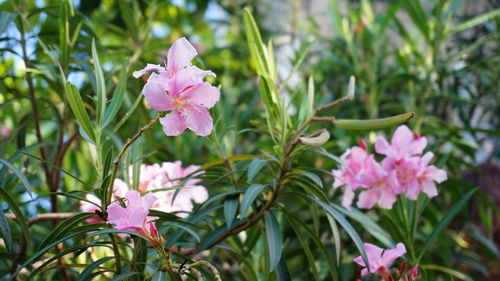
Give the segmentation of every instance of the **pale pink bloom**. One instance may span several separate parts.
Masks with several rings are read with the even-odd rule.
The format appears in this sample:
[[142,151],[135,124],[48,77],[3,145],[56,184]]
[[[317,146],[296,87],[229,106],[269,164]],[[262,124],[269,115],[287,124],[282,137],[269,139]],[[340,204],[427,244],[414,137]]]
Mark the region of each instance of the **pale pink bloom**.
[[191,65],[191,61],[198,54],[193,46],[183,37],[175,41],[169,50],[167,56],[167,64],[164,68],[159,65],[148,64],[144,69],[134,72],[133,75],[136,79],[147,72],[156,71],[159,73],[152,73],[143,89],[143,93],[149,106],[160,112],[172,111],[164,117],[160,119],[164,132],[169,136],[177,136],[184,132],[187,127],[198,135],[202,136],[206,136],[210,134],[213,126],[213,120],[208,110],[214,106],[219,99],[220,93],[218,89],[207,82],[202,81],[207,76],[215,76],[214,72],[202,70],[195,66]]
[[0,129],[0,137],[4,139],[5,139],[9,138],[12,134],[12,129],[9,125],[5,124],[3,124]]
[[360,255],[352,260],[363,268],[360,275],[364,276],[370,273],[377,273],[379,269],[386,269],[398,258],[402,256],[407,252],[403,243],[398,243],[394,249],[383,249],[375,245],[368,243],[364,243],[364,247],[367,255],[369,266],[369,271]]
[[406,194],[409,199],[416,200],[420,192],[424,192],[429,197],[434,197],[438,194],[435,182],[440,183],[447,179],[447,175],[444,170],[440,169],[433,165],[427,165],[433,157],[433,153],[428,151],[423,157],[419,158],[417,164],[419,168],[417,173],[411,182],[407,186]]
[[357,204],[358,208],[364,208],[368,209],[372,208],[377,204],[381,207],[387,209],[391,209],[395,201],[397,195],[403,192],[397,178],[396,172],[393,170],[386,170],[371,157],[365,164],[364,168],[359,173],[356,178],[359,184],[366,189],[359,194],[359,198]]
[[[95,213],[96,210],[101,211],[101,208],[97,206],[101,206],[101,202],[99,198],[93,194],[87,193],[85,198],[91,202],[81,201],[81,207],[80,207],[83,212]],[[114,184],[112,195],[112,202],[118,199],[124,197],[128,189],[127,184],[123,181],[119,179],[115,179]],[[96,223],[103,222],[103,220],[96,216],[88,219],[87,218],[87,222],[92,223]]]
[[376,140],[375,147],[377,153],[384,155],[390,158],[394,158],[398,160],[405,156],[410,156],[417,155],[421,155],[427,144],[427,140],[425,137],[421,137],[417,134],[413,133],[407,126],[401,125],[395,131],[391,140],[391,144],[389,144],[383,136],[378,136]]
[[[187,176],[192,177],[201,174],[196,172],[200,166],[191,165],[183,169],[181,160],[173,162],[164,162],[161,166],[157,164],[151,165],[141,165],[140,190],[144,192],[148,191],[153,192],[158,197],[158,201],[151,208],[165,212],[176,212],[179,217],[185,217],[191,212],[194,206],[193,201],[198,204],[202,203],[208,199],[208,193],[204,186],[200,186],[201,180],[193,178],[185,179]],[[175,192],[177,193],[174,199]]]
[[107,211],[108,215],[107,222],[110,224],[114,224],[117,230],[131,230],[141,233],[139,234],[149,233],[151,229],[151,225],[147,222],[149,210],[158,198],[151,194],[146,194],[143,198],[138,191],[133,190],[129,190],[125,196],[126,202],[126,208],[122,207],[118,202],[114,202],[108,206]]
[[355,146],[344,153],[341,157],[343,163],[340,169],[331,171],[334,177],[334,181],[333,186],[335,188],[343,187],[344,191],[342,205],[347,208],[351,205],[354,198],[354,190],[355,190],[362,185],[357,181],[357,176],[364,167],[366,162],[369,158],[373,158],[373,155],[368,155],[364,148]]

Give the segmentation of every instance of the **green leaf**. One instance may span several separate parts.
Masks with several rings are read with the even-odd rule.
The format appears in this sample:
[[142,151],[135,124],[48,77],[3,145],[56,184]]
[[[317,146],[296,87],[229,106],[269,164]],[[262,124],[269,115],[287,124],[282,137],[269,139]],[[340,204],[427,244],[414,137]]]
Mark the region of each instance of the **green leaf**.
[[334,125],[338,128],[344,129],[361,130],[370,130],[381,129],[389,127],[398,125],[406,122],[414,117],[415,113],[411,112],[389,117],[385,118],[364,120],[344,119],[338,119],[334,121]]
[[118,82],[112,98],[108,109],[106,110],[105,119],[102,126],[103,128],[107,126],[113,119],[116,115],[121,106],[122,106],[127,88],[127,71],[126,69],[127,63],[126,59],[122,64],[122,68],[120,72]]
[[462,280],[469,281],[473,281],[475,280],[465,274],[454,269],[449,268],[437,265],[423,265],[420,267],[426,270],[433,270],[442,272],[447,273],[452,276],[453,276]]
[[156,272],[151,281],[168,281],[168,280],[164,272]]
[[452,28],[451,32],[458,32],[463,30],[468,29],[477,25],[485,22],[498,16],[500,16],[500,8],[496,9],[488,12],[477,16],[462,23]]
[[231,227],[237,211],[239,201],[238,200],[239,195],[237,195],[227,196],[224,202],[224,216],[228,229],[232,228]]
[[6,246],[9,252],[12,252],[12,240],[10,228],[7,220],[4,214],[2,209],[0,209],[0,231],[1,233]]
[[16,203],[7,191],[2,188],[0,188],[0,197],[4,200],[15,215],[16,217],[16,222],[20,225],[21,229],[21,232],[28,246],[30,244],[29,235],[29,230],[26,218]]
[[1,12],[0,13],[0,36],[2,36],[5,31],[6,31],[9,24],[13,22],[13,21],[17,15],[17,14],[3,11]]
[[240,226],[248,221],[247,219],[235,219],[231,229],[228,230],[228,227],[224,224],[216,228],[207,235],[202,241],[199,245],[196,252],[200,252],[210,247],[219,238],[223,235],[231,230]]
[[458,213],[464,206],[470,198],[478,189],[477,187],[468,192],[452,207],[438,223],[435,227],[431,234],[427,238],[422,247],[420,248],[421,250],[418,260],[420,260],[423,256],[428,247],[430,246],[433,241],[439,234],[450,222]]
[[58,224],[56,228],[50,232],[45,239],[40,245],[37,250],[39,250],[45,247],[54,241],[62,237],[73,230],[75,226],[76,226],[81,222],[95,215],[91,213],[80,213],[65,220]]
[[111,132],[107,137],[107,138],[105,139],[110,140],[113,134],[115,134],[118,129],[125,123],[135,110],[136,108],[140,103],[143,97],[143,95],[141,94],[139,95],[138,95],[132,106],[128,111],[122,118],[113,128]]
[[109,260],[114,259],[114,257],[104,257],[106,258],[102,258],[89,265],[89,266],[84,269],[77,280],[78,281],[89,281],[93,279],[92,271],[99,267],[102,264],[108,261]]
[[89,137],[93,141],[95,142],[95,137],[93,128],[89,117],[86,111],[80,94],[76,86],[67,81],[65,87],[65,92],[70,106],[79,124],[83,130]]
[[265,185],[259,184],[251,184],[246,190],[243,196],[240,209],[240,217],[244,217],[246,213],[252,204],[263,189],[264,189]]
[[363,242],[357,233],[348,221],[337,211],[328,204],[312,196],[308,195],[303,195],[307,198],[313,201],[319,205],[340,224],[351,238],[358,249],[365,264],[369,267],[369,263],[364,247]]
[[285,256],[283,255],[282,255],[278,265],[276,268],[275,272],[276,278],[277,281],[290,281],[292,280],[290,274],[286,260]]
[[250,50],[251,56],[255,64],[257,73],[265,76],[270,77],[269,69],[266,58],[265,52],[265,46],[263,43],[259,30],[255,21],[249,9],[245,7],[244,12],[244,19],[245,31],[247,38],[247,42]]
[[265,222],[265,230],[268,248],[269,253],[270,265],[269,269],[271,273],[278,265],[280,261],[282,254],[282,239],[278,221],[272,212],[266,211],[264,216]]
[[301,175],[306,177],[316,184],[317,185],[322,188],[324,188],[321,178],[317,175],[311,172],[305,171],[294,171],[293,174]]
[[250,162],[247,173],[247,182],[251,182],[253,179],[265,165],[268,161],[263,159],[257,158],[253,160]]
[[[14,173],[19,179],[30,196],[33,200],[32,192],[31,191],[31,187],[29,182],[20,170],[16,168],[13,164],[8,161],[4,159],[0,158],[0,163],[2,163],[5,165],[14,172]],[[0,168],[1,170],[1,166],[0,164]]]
[[95,43],[95,39],[93,39],[92,44],[92,58],[95,70],[95,72],[97,91],[96,96],[97,94],[96,114],[97,124],[102,128],[103,126],[104,116],[106,109],[106,87],[105,82],[96,47]]

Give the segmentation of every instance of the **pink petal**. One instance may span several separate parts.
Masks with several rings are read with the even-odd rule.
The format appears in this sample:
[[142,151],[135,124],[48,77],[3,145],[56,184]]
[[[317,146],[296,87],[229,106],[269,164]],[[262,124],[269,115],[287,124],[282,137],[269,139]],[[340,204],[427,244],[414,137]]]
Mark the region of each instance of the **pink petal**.
[[393,205],[396,201],[397,200],[395,195],[392,192],[392,191],[385,188],[384,187],[381,191],[380,196],[378,202],[380,207],[384,208],[385,209],[391,209]]
[[428,165],[428,164],[432,159],[434,156],[435,155],[431,152],[428,152],[422,156],[421,161],[422,165],[424,166]]
[[434,182],[432,181],[424,181],[422,184],[422,186],[423,192],[427,194],[427,196],[431,198],[437,196],[438,194],[436,186]]
[[133,76],[134,78],[138,78],[148,72],[159,71],[165,70],[165,68],[164,68],[158,64],[157,65],[148,63],[146,67],[140,70],[136,71],[133,72]]
[[202,106],[192,104],[184,109],[184,114],[186,122],[187,127],[193,131],[196,135],[203,136],[207,136],[211,133],[213,125],[213,120],[210,114],[206,108]]
[[150,193],[149,193],[145,195],[143,199],[144,200],[143,204],[143,208],[147,209],[151,208],[152,205],[156,202],[158,198],[154,195]]
[[389,144],[386,139],[382,136],[377,136],[375,144],[375,148],[376,152],[382,155],[385,155],[389,157],[393,157],[394,156],[394,152],[392,147]]
[[342,202],[342,206],[344,206],[346,208],[350,208],[351,205],[355,195],[354,191],[348,187],[347,186],[344,190],[344,192]]
[[396,248],[392,249],[385,250],[383,254],[382,255],[382,265],[386,267],[388,267],[398,258],[402,256],[407,252],[403,243],[397,243]]
[[410,182],[407,187],[406,194],[407,198],[411,200],[417,200],[419,194],[421,190],[421,186],[419,184],[415,179],[414,181]]
[[359,265],[363,267],[365,267],[366,266],[361,256],[359,256],[353,259],[353,261]]
[[401,149],[405,149],[407,146],[414,138],[413,132],[405,125],[401,125],[395,131],[391,140],[391,145],[397,150]]
[[143,89],[143,93],[146,99],[147,104],[151,107],[157,111],[161,112],[173,109],[172,108],[172,97],[167,94],[167,88],[168,80],[165,78],[155,73],[153,73],[150,77],[148,81],[145,85]]
[[207,76],[216,76],[212,71],[206,71],[202,70],[195,66],[190,66],[177,72],[176,73],[169,83],[169,91],[172,93],[178,93],[188,87],[193,86],[204,81],[202,80]]
[[427,178],[431,179],[439,183],[443,182],[443,181],[447,180],[447,173],[443,169],[439,169],[436,167],[432,165],[432,166],[427,167],[426,171],[425,171]]
[[424,137],[420,137],[417,139],[416,140],[414,135],[414,138],[410,145],[408,146],[407,151],[409,155],[417,155],[421,154],[427,145],[427,139]]
[[180,70],[185,67],[190,66],[192,60],[197,54],[195,49],[188,41],[185,37],[183,37],[176,40],[172,45],[168,52],[167,57],[167,71],[172,74]]
[[203,106],[207,108],[211,108],[218,102],[220,94],[219,89],[213,86],[207,82],[199,83],[183,92],[181,96],[190,103]]
[[370,209],[374,207],[378,200],[380,196],[380,192],[377,188],[373,188],[367,190],[360,193],[357,205],[359,208]]
[[160,122],[163,126],[163,130],[167,136],[177,136],[183,133],[184,131],[187,127],[186,121],[183,117],[180,111],[172,111],[172,112],[168,114],[164,117],[160,118]]

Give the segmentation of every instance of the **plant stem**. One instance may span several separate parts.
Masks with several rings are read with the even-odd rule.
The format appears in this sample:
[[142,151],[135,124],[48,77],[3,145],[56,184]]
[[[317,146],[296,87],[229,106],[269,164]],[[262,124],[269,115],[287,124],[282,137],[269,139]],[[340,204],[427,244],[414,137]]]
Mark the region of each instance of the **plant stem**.
[[112,195],[114,182],[115,181],[119,166],[119,164],[123,156],[126,151],[145,131],[149,129],[158,122],[161,116],[159,111],[154,119],[153,119],[147,124],[143,127],[131,138],[126,142],[115,159],[113,163],[113,168],[111,176],[108,187],[108,192],[106,195],[106,199],[102,207],[102,212],[105,213],[107,207],[111,202]]
[[118,245],[116,241],[116,237],[115,235],[110,233],[109,236],[111,240],[112,244],[112,246],[115,258],[116,268],[117,274],[120,274],[121,272],[121,257],[119,251]]

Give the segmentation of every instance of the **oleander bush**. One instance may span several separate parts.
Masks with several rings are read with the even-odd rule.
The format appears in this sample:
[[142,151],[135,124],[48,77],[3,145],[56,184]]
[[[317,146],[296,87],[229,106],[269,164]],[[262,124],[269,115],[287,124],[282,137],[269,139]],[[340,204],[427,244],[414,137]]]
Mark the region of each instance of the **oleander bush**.
[[[184,0],[180,1],[126,0],[121,1],[11,0],[0,3],[0,280],[278,280],[401,280],[500,280],[499,148],[500,106],[499,4],[494,1],[464,1],[458,0],[330,1],[327,21],[307,15],[302,6],[321,4],[316,1],[224,1]],[[279,32],[274,24],[278,21],[289,27]],[[291,20],[283,7],[292,7]]]

